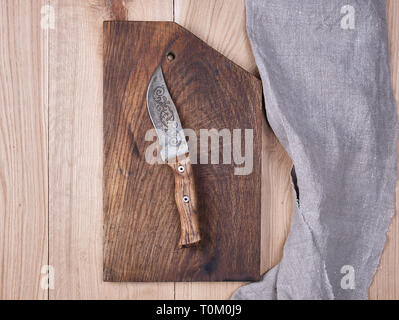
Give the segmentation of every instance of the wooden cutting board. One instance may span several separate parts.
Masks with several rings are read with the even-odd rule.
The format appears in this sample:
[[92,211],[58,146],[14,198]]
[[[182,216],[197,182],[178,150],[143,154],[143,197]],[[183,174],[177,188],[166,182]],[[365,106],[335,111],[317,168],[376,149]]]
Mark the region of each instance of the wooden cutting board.
[[[104,281],[239,281],[256,280],[260,278],[261,174],[261,133],[262,99],[261,84],[259,80],[217,52],[185,29],[172,22],[113,22],[104,22],[104,223]],[[221,143],[219,153],[220,164],[193,164],[199,206],[200,231],[202,238],[199,246],[179,249],[178,240],[180,233],[179,217],[174,198],[174,177],[170,168],[163,164],[149,164],[145,159],[145,150],[157,140],[145,141],[146,132],[153,128],[146,106],[146,92],[151,76],[158,64],[162,65],[166,83],[177,108],[183,127],[193,129],[199,137],[201,129],[238,129],[242,129],[241,137],[244,141],[244,129],[253,129],[253,169],[250,175],[236,175],[235,170],[240,164],[223,164],[223,149]],[[200,143],[198,143],[198,160],[200,152]]]

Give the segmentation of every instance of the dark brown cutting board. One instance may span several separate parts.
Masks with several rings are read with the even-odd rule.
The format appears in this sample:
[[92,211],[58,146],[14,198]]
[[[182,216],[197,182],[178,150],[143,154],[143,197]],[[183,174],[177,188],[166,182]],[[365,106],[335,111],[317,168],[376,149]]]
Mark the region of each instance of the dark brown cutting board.
[[[256,280],[260,278],[261,174],[261,133],[262,99],[261,84],[259,80],[211,48],[185,29],[172,22],[104,22],[104,234],[104,281],[235,281]],[[174,198],[174,178],[170,167],[160,164],[150,165],[145,160],[145,149],[154,142],[145,140],[146,131],[153,128],[146,108],[146,90],[152,74],[160,62],[163,68],[165,80],[180,116],[183,128],[192,128],[198,135],[200,129],[253,129],[253,170],[251,175],[234,175],[235,164],[201,164],[193,165],[199,205],[200,230],[202,238],[199,246],[179,249],[177,245],[180,232],[179,217]],[[168,54],[172,52],[175,59],[169,61]],[[220,160],[223,151],[220,147]]]

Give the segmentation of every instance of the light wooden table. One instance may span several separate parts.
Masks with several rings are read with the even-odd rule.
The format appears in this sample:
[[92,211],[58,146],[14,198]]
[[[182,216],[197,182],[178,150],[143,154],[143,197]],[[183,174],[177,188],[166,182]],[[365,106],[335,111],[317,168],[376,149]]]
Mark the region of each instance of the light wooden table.
[[[241,283],[135,283],[115,284],[102,282],[102,32],[102,20],[118,18],[122,13],[130,20],[173,20],[190,30],[213,47],[252,73],[257,73],[245,30],[245,9],[243,0],[124,0],[125,9],[118,11],[112,0],[1,0],[0,5],[0,299],[227,299]],[[290,160],[273,135],[265,129],[263,141],[265,154],[263,179],[262,268],[264,272],[279,261],[289,226],[292,202],[289,179]],[[399,299],[399,221],[397,215],[392,222],[381,263],[370,291],[370,299]],[[396,98],[399,99],[399,0],[390,0],[388,6],[392,63],[392,78]],[[44,265],[51,265],[54,269],[54,288],[50,290],[43,289],[40,284],[46,283]]]

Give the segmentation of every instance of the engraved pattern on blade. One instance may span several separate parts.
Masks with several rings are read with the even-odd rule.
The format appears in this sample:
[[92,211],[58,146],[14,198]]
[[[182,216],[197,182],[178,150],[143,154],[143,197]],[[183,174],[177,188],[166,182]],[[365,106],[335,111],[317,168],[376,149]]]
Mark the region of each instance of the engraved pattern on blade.
[[181,138],[176,134],[176,130],[172,130],[179,127],[177,123],[171,106],[171,102],[165,94],[166,90],[165,85],[160,85],[155,88],[153,92],[154,106],[157,112],[153,118],[155,128],[161,128],[167,135],[169,139],[168,141],[168,145],[173,146],[179,146],[182,142]]
[[163,76],[161,67],[159,66],[154,73],[149,84],[147,91],[147,105],[149,114],[157,133],[162,150],[161,151],[161,157],[163,161],[184,154],[188,153],[188,148],[184,134],[177,111],[166,86]]

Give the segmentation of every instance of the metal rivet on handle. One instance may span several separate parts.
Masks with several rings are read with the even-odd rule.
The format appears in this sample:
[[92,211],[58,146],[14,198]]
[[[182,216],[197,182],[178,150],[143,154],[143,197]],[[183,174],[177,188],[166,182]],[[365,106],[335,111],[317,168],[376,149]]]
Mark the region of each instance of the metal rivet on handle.
[[188,203],[190,200],[188,196],[183,196],[183,201],[186,203]]
[[178,169],[179,172],[182,173],[185,171],[184,166],[179,166]]

